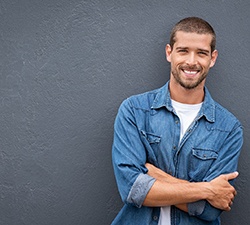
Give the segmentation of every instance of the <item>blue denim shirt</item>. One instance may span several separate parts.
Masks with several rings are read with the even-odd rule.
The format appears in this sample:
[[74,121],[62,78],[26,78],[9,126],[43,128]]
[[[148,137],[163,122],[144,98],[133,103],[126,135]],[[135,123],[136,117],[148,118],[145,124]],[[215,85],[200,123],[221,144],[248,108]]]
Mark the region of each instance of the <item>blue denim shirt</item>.
[[[114,171],[118,187],[124,206],[111,225],[157,225],[160,211],[160,207],[146,207],[142,205],[145,198],[148,192],[156,180],[147,174],[147,169],[144,163],[149,162],[162,170],[178,178],[187,180],[191,182],[210,181],[221,174],[232,172],[237,170],[238,160],[243,141],[243,133],[241,124],[232,114],[212,99],[206,87],[205,90],[205,97],[201,108],[196,118],[180,141],[180,121],[172,106],[167,82],[167,84],[159,89],[131,97],[125,100],[120,107],[115,121],[114,130],[114,139],[112,153]],[[171,225],[220,225],[220,219],[219,218],[221,211],[213,207],[205,200],[200,201],[188,204],[188,214],[171,205]]]

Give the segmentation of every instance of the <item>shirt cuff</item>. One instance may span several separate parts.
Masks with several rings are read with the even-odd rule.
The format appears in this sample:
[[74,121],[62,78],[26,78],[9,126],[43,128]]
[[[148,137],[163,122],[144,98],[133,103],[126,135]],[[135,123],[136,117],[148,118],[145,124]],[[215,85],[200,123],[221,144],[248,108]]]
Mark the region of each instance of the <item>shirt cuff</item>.
[[127,200],[127,202],[132,204],[139,208],[141,207],[144,201],[147,194],[151,188],[155,181],[155,178],[152,177],[146,174],[141,173],[137,178],[134,183],[129,193]]
[[205,208],[206,201],[205,200],[201,200],[196,202],[190,203],[188,203],[188,211],[189,215],[194,216],[198,216],[202,214]]

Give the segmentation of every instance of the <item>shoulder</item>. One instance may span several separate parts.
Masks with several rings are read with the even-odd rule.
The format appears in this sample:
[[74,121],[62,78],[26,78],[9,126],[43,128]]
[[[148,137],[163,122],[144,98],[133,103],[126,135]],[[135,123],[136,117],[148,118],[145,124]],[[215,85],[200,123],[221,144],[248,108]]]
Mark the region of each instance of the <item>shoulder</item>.
[[230,129],[230,130],[234,128],[242,127],[241,123],[237,117],[231,112],[227,109],[217,102],[215,100],[215,117],[216,121],[226,128]]
[[213,99],[209,92],[207,88],[205,86],[205,97],[204,106],[206,114],[208,117],[208,121],[209,119],[212,123],[214,127],[221,127],[219,128],[225,130],[229,131],[235,128],[240,127],[241,127],[241,123],[240,122],[232,112],[231,112],[219,103]]
[[161,93],[165,86],[163,86],[163,87],[145,92],[139,94],[133,95],[129,97],[122,102],[121,107],[129,107],[137,109],[146,110],[146,111],[150,110],[155,99],[157,95],[161,94]]

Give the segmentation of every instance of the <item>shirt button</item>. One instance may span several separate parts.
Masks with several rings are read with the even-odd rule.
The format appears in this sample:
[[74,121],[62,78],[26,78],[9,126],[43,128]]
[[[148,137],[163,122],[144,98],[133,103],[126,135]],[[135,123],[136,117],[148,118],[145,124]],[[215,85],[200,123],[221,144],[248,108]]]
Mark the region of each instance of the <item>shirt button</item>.
[[180,121],[176,120],[175,123],[178,124],[179,122]]
[[173,146],[173,149],[176,150],[176,146]]
[[153,219],[153,220],[157,221],[155,220],[158,220],[158,216],[154,216]]

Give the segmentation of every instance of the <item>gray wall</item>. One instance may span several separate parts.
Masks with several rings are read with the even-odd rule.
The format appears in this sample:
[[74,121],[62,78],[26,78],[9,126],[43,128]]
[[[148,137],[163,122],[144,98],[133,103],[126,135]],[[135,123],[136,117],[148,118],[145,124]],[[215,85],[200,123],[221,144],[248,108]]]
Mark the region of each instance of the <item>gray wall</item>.
[[240,178],[236,182],[238,193],[232,212],[223,214],[223,225],[247,225],[250,211],[249,193],[250,189],[250,171],[249,154],[250,126],[248,122],[249,114],[249,92],[250,13],[250,1],[246,0],[190,0],[186,1],[162,0],[157,1],[145,0],[0,0],[0,134],[0,225],[98,225],[110,224],[122,205],[115,183],[111,162],[111,152],[113,124],[117,109],[123,99],[131,95],[162,86],[168,80],[169,66],[165,59],[164,48],[168,40],[170,27],[180,19],[187,16],[200,16],[208,20],[215,27],[218,37],[219,58],[215,67],[211,71],[207,84],[214,98],[231,111],[241,120],[245,129],[245,141],[239,165]]

